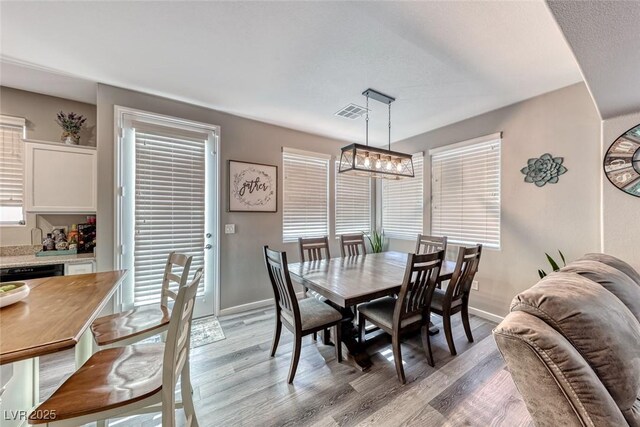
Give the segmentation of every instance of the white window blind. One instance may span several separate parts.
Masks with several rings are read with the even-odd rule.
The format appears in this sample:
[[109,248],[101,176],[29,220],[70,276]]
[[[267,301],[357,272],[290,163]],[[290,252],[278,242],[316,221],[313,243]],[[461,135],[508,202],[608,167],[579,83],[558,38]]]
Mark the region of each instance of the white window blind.
[[424,163],[422,154],[413,155],[414,173],[415,177],[398,180],[382,180],[382,225],[384,233],[387,237],[412,240],[416,239],[417,235],[423,233],[423,175]]
[[366,177],[338,173],[339,167],[339,162],[335,162],[336,177],[335,190],[335,231],[336,235],[363,232],[368,234],[371,230],[371,179]]
[[328,235],[328,177],[330,156],[303,152],[283,148],[284,191],[283,200],[283,242],[294,242],[300,237],[308,237]]
[[13,225],[24,224],[24,143],[22,140],[24,137],[25,119],[7,116],[0,116],[0,224],[9,225]]
[[[160,302],[162,280],[168,254],[173,251],[193,256],[190,279],[196,269],[204,266],[205,188],[205,146],[208,135],[182,130],[144,124],[135,124],[135,186],[134,283],[134,305],[141,305]],[[204,293],[204,279],[199,284],[198,294]]]
[[463,143],[450,148],[434,150],[431,157],[432,171],[432,209],[431,234],[438,236],[447,236],[449,242],[461,244],[481,244],[494,248],[500,248],[500,171],[501,141],[499,136],[492,136],[489,140],[482,138],[477,142],[471,144]]

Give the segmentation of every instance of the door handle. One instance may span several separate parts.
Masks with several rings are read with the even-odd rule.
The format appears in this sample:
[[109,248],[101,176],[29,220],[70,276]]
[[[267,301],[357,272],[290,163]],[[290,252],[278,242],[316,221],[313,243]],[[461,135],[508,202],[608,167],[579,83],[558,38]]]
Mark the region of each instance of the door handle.
[[212,247],[212,245],[210,244],[206,244],[208,245],[205,245],[204,249],[210,250]]

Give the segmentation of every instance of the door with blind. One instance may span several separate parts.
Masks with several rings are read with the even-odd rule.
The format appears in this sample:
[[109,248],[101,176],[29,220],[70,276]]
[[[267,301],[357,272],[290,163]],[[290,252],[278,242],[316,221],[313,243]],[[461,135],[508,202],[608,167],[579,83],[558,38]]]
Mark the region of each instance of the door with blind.
[[199,317],[214,314],[214,279],[216,275],[215,219],[215,146],[217,135],[216,129],[208,129],[171,120],[132,116],[125,120],[122,134],[121,173],[122,177],[120,226],[122,239],[121,258],[130,271],[122,293],[123,308],[159,303],[163,276],[168,254],[173,251],[193,256],[189,277],[190,281],[196,270],[201,267],[206,270],[198,290],[195,315]]

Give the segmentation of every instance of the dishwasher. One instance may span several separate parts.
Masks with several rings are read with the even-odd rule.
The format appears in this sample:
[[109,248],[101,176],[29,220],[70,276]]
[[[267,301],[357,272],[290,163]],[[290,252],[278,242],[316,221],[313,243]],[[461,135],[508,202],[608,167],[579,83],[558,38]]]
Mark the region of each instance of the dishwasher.
[[21,281],[32,279],[56,276],[64,276],[64,264],[52,264],[50,265],[41,265],[4,268],[0,269],[0,282]]

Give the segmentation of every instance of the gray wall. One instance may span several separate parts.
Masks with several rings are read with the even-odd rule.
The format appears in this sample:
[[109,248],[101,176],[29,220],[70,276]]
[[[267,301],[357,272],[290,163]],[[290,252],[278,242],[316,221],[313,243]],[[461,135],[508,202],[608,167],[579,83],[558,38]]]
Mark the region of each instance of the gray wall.
[[[85,128],[81,134],[80,144],[95,146],[96,116],[96,106],[61,98],[0,86],[0,114],[22,117],[26,118],[26,135],[28,139],[32,139],[58,142],[60,138],[62,131],[55,121],[56,114],[61,110],[68,112],[72,111],[84,115],[87,119]],[[41,228],[44,233],[50,232],[53,226],[68,225],[75,223],[85,222],[85,216],[69,215],[44,215],[26,214],[26,226],[3,226],[0,230],[0,246],[27,245],[31,243],[31,229],[37,226]]]
[[[272,291],[268,283],[261,252],[262,246],[266,244],[288,252],[290,260],[297,260],[297,245],[282,243],[282,169],[281,150],[283,146],[336,155],[345,142],[330,139],[263,123],[163,98],[99,84],[97,96],[98,126],[99,191],[97,225],[97,245],[98,269],[102,271],[112,269],[114,264],[113,246],[114,242],[114,105],[127,107],[218,125],[221,129],[221,195],[220,242],[221,308],[227,308],[262,300],[272,298]],[[279,196],[277,213],[226,213],[227,187],[227,163],[229,159],[258,162],[277,165],[279,169]],[[236,224],[236,234],[224,235],[224,224]],[[329,199],[333,200],[333,180]],[[333,223],[333,205],[331,205],[331,223]],[[340,253],[336,244],[333,253]]]
[[[600,182],[601,176],[600,137],[600,119],[584,84],[577,84],[414,137],[396,144],[394,148],[411,152],[424,151],[427,156],[429,149],[497,132],[503,131],[502,150],[501,205],[502,217],[500,250],[484,250],[478,277],[479,291],[472,291],[471,306],[501,316],[506,315],[512,297],[537,282],[537,268],[547,268],[544,252],[555,253],[560,248],[570,260],[587,252],[600,250]],[[539,156],[547,152],[564,158],[568,172],[562,175],[558,184],[548,184],[541,188],[524,183],[520,169],[526,165],[527,159]],[[427,234],[430,229],[430,163],[425,157],[425,194],[424,229]],[[414,242],[390,240],[389,249],[412,251]]]
[[[603,193],[602,226],[603,244],[603,252],[619,257],[633,265],[640,272],[640,258],[637,253],[640,242],[640,226],[638,226],[638,218],[640,218],[640,198],[629,195],[619,190],[608,181],[607,177],[603,173],[602,177]],[[602,143],[603,155],[612,143],[619,136],[629,129],[640,124],[640,111],[635,113],[606,120],[603,122]]]

